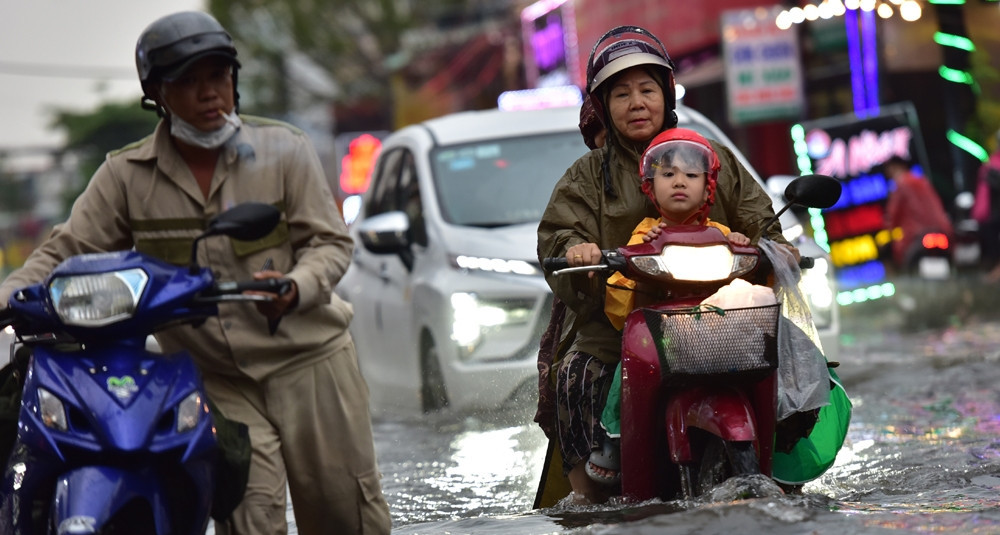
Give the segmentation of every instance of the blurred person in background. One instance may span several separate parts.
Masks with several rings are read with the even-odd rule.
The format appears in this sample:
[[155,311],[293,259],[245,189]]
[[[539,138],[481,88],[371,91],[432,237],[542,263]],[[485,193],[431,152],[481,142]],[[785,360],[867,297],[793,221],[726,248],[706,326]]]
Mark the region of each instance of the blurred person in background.
[[975,200],[972,210],[972,216],[979,224],[980,247],[982,254],[982,265],[987,272],[984,278],[987,282],[1000,282],[1000,131],[998,131],[994,139],[996,146],[987,161],[982,164],[978,170]]
[[[139,37],[135,51],[144,107],[162,117],[153,135],[109,154],[75,203],[69,216],[0,287],[0,303],[6,303],[14,289],[43,280],[58,263],[72,255],[134,248],[175,264],[188,264],[192,242],[210,218],[241,202],[256,201],[275,205],[283,211],[279,225],[269,236],[250,243],[215,237],[199,248],[199,263],[211,267],[219,278],[238,280],[288,277],[292,290],[254,308],[229,306],[199,326],[179,326],[156,335],[165,353],[189,350],[199,366],[209,398],[224,416],[248,425],[252,449],[248,480],[243,500],[226,520],[216,522],[217,534],[286,534],[286,484],[290,490],[298,532],[304,535],[339,533],[389,534],[391,518],[380,485],[368,406],[368,388],[360,373],[348,327],[353,312],[332,290],[349,265],[353,245],[310,141],[302,131],[278,121],[238,115],[237,75],[240,65],[231,37],[215,19],[202,12],[180,12],[153,21]],[[272,335],[267,328],[283,318]]]
[[885,227],[889,230],[900,229],[902,234],[899,238],[892,241],[892,256],[894,265],[902,272],[908,271],[922,245],[919,240],[925,233],[934,232],[946,234],[950,243],[954,236],[953,227],[939,196],[927,179],[916,176],[911,170],[910,162],[895,154],[881,165],[885,177],[892,182],[886,208]]

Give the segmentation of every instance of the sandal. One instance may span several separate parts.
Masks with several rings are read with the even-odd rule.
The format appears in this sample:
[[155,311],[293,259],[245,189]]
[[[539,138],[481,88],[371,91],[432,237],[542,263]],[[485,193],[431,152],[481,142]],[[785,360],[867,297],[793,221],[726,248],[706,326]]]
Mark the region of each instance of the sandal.
[[[617,485],[621,481],[620,464],[620,449],[618,445],[614,443],[609,439],[605,439],[602,443],[602,449],[592,451],[585,467],[585,471],[590,478],[599,483],[607,485]],[[594,467],[614,472],[614,476],[607,476],[597,472]]]

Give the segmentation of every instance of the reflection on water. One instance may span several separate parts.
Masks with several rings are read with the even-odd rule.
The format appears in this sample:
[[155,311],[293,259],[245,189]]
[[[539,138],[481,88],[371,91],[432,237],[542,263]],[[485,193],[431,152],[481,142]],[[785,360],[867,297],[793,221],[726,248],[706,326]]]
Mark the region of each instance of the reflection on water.
[[438,417],[416,421],[376,422],[376,431],[386,494],[393,510],[394,534],[597,534],[766,533],[770,534],[943,532],[1000,534],[1000,388],[1000,323],[965,325],[957,332],[940,331],[897,337],[880,333],[881,338],[845,346],[839,371],[855,406],[849,437],[835,464],[823,477],[806,485],[801,496],[760,493],[761,498],[738,500],[752,482],[726,482],[731,486],[700,502],[654,502],[583,507],[564,504],[545,510],[531,511],[545,442],[526,410],[519,424],[507,414],[503,423],[491,423],[492,415]]
[[[801,496],[782,496],[751,480],[730,481],[700,501],[582,506],[563,504],[537,512],[531,509],[544,455],[545,437],[532,421],[533,407],[510,408],[485,414],[446,414],[375,419],[374,430],[384,492],[390,505],[395,534],[640,535],[730,535],[748,533],[780,535],[863,533],[868,534],[931,533],[1000,534],[1000,387],[1000,322],[970,322],[935,331],[903,334],[885,326],[885,317],[865,321],[866,338],[852,333],[841,352],[839,373],[855,406],[848,438],[834,466],[821,478],[806,485]],[[760,498],[739,500],[751,486]]]

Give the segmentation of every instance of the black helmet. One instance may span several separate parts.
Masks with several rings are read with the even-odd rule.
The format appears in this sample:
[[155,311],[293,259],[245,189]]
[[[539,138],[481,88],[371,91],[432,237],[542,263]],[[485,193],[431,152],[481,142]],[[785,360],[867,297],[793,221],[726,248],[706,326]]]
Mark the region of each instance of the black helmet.
[[231,37],[217,20],[207,13],[195,11],[186,11],[165,16],[151,23],[142,33],[137,42],[135,56],[138,75],[145,94],[144,98],[151,98],[146,85],[164,79],[168,80],[180,74],[196,61],[208,56],[217,55],[229,59],[237,69],[240,65],[236,58],[237,52]]
[[629,68],[642,65],[651,67],[662,84],[668,109],[675,109],[675,100],[673,89],[674,72],[675,66],[661,41],[649,31],[637,26],[618,26],[608,31],[595,43],[587,63],[587,90],[599,116],[604,117],[604,104],[603,96],[599,90],[604,83],[616,74]]

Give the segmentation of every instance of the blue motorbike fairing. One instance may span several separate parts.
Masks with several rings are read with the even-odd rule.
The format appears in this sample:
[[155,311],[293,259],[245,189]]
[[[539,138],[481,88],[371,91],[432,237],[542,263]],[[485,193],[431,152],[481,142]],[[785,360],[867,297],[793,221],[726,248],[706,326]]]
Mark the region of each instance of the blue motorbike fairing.
[[[171,533],[203,533],[207,526],[211,501],[211,485],[185,485],[188,491],[183,508],[177,505],[178,496],[169,496],[167,490],[178,486],[166,484],[163,479],[168,475],[147,467],[131,471],[115,467],[99,466],[85,466],[61,476],[58,481],[52,506],[51,517],[58,533],[97,533],[103,530],[129,507],[135,508],[125,520],[118,518],[119,522],[129,522],[130,530],[155,529],[149,535],[163,535]],[[211,482],[211,466],[204,461],[195,471],[200,483]],[[191,522],[198,522],[202,525],[192,526]]]
[[[64,463],[97,452],[120,455],[143,450],[155,454],[176,450],[176,460],[182,462],[215,448],[215,438],[208,412],[203,410],[195,428],[177,433],[177,406],[193,392],[203,392],[200,378],[193,362],[187,354],[163,355],[111,347],[65,353],[48,346],[37,346],[35,351],[20,414],[21,422],[31,421],[34,425],[21,427],[21,440],[47,451]],[[61,401],[66,414],[67,430],[63,431],[46,426],[42,420],[38,387],[44,388]],[[202,394],[202,408],[207,405]]]
[[[5,486],[16,490],[3,505],[13,511],[16,533],[30,534],[32,503],[53,498],[53,489],[64,494],[73,506],[58,513],[58,520],[81,530],[92,521],[99,527],[133,497],[146,500],[154,512],[163,507],[208,519],[214,487],[214,463],[217,455],[215,431],[203,397],[200,419],[192,429],[177,433],[177,406],[192,392],[203,393],[201,380],[188,354],[161,355],[125,348],[106,348],[62,352],[51,346],[35,346],[22,403],[17,451],[22,453],[20,475],[8,470]],[[44,424],[37,389],[44,388],[61,401],[66,414],[67,429],[63,431]],[[91,471],[96,470],[108,481],[114,479],[106,474],[118,474],[115,495],[94,491],[102,480]],[[172,529],[156,533],[201,533],[178,528],[175,522]],[[130,384],[135,388],[121,389],[122,384]]]

